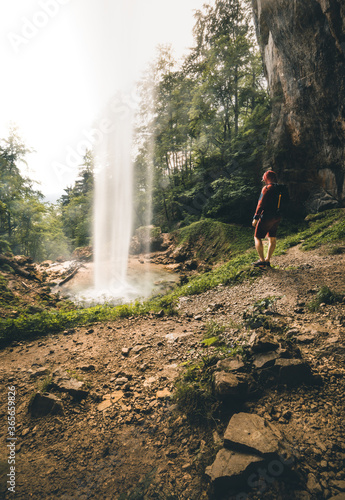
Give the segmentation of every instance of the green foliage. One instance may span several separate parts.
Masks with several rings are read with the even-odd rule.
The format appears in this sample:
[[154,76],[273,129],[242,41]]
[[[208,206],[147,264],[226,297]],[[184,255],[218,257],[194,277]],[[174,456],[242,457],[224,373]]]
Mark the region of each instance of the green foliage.
[[30,255],[34,258],[38,258],[42,247],[41,231],[42,217],[45,210],[45,205],[42,201],[43,197],[41,193],[33,188],[33,182],[22,175],[20,167],[25,163],[25,155],[31,152],[24,144],[20,138],[15,128],[11,128],[8,139],[0,141],[0,229],[1,247],[7,250],[9,246],[14,254]]
[[51,387],[53,378],[51,374],[50,374],[46,376],[43,381],[40,382],[38,386],[38,391],[43,393],[48,391]]
[[177,243],[192,249],[196,257],[202,260],[206,260],[210,262],[225,259],[239,254],[245,251],[253,245],[253,234],[252,229],[233,225],[230,225],[208,219],[204,219],[178,230],[174,234]]
[[176,298],[169,296],[164,297],[158,297],[143,303],[137,301],[133,303],[120,305],[115,307],[108,305],[103,305],[82,309],[76,309],[64,311],[47,310],[31,313],[26,311],[16,318],[0,319],[0,345],[5,345],[15,340],[25,340],[34,337],[41,336],[62,331],[67,328],[83,325],[89,325],[96,322],[115,320],[119,318],[152,313],[157,313],[169,315],[176,314]]
[[[303,223],[291,224],[287,232],[287,236],[283,239],[278,240],[276,255],[284,254],[287,249],[301,243],[301,250],[305,251],[314,249],[321,246],[345,241],[345,209],[332,209],[320,213],[309,215]],[[289,234],[291,230],[294,231],[294,234]],[[295,225],[295,231],[293,228]]]
[[0,303],[1,307],[11,307],[15,306],[18,302],[18,300],[14,295],[10,289],[8,287],[8,283],[5,277],[0,273]]
[[317,292],[316,296],[312,301],[307,304],[308,309],[313,312],[317,311],[322,303],[327,304],[333,304],[338,302],[342,302],[344,299],[344,294],[340,294],[335,292],[331,290],[326,286],[322,286],[318,292]]
[[[80,167],[79,176],[72,188],[67,188],[64,195],[60,198],[61,210],[61,222],[64,234],[71,243],[72,248],[86,246],[90,245],[92,224],[94,179],[93,174],[94,167],[92,153],[88,150],[84,157],[84,162]],[[61,226],[57,228],[61,234]]]
[[253,329],[262,327],[268,330],[275,330],[276,326],[272,320],[271,316],[267,316],[267,312],[271,313],[275,303],[280,297],[271,296],[260,300],[256,301],[254,305],[248,308],[243,314],[243,318],[246,326]]
[[151,206],[147,199],[150,183],[144,180],[146,171],[153,182],[153,206],[154,224],[166,231],[175,227],[179,221],[187,225],[203,216],[215,218],[225,222],[247,222],[251,218],[259,192],[262,158],[270,121],[270,104],[264,80],[261,57],[257,48],[248,6],[239,0],[216,0],[213,5],[204,5],[203,10],[197,12],[194,30],[195,45],[180,64],[174,60],[168,48],[161,47],[157,60],[152,64],[150,72],[140,84],[142,101],[136,138],[138,152],[135,163],[137,218],[143,222]]
[[339,255],[345,253],[345,248],[344,246],[334,245],[336,246],[332,246],[329,250],[329,255]]
[[218,325],[220,324],[213,320],[210,321],[205,324],[206,328],[206,332],[204,334],[204,339],[208,339],[217,337],[217,338],[225,331],[226,327],[223,325]]
[[175,390],[173,399],[177,405],[178,410],[184,413],[192,425],[208,425],[213,418],[214,413],[218,407],[218,402],[213,394],[212,385],[212,378],[213,368],[219,358],[215,357],[205,357],[198,363],[191,364],[175,383]]
[[222,284],[230,286],[237,283],[240,283],[247,279],[255,278],[261,274],[260,270],[253,268],[251,264],[256,257],[256,252],[246,252],[245,254],[230,260],[226,263],[209,272],[198,275],[190,279],[189,282],[173,291],[169,296],[176,298],[181,296],[185,296],[199,294]]

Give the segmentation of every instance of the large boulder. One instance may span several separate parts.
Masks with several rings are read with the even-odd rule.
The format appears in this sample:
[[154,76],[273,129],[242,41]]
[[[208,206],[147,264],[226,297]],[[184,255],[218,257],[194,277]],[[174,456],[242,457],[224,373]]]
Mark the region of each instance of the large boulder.
[[253,453],[264,456],[274,454],[279,454],[282,450],[282,436],[278,429],[269,424],[265,419],[255,414],[243,413],[236,414],[231,418],[224,435],[224,445],[229,448],[237,449],[242,452]]
[[134,254],[147,253],[151,251],[160,251],[166,248],[164,244],[164,238],[160,227],[150,226],[144,226],[136,229],[135,233],[132,238],[129,251],[130,251],[130,254]]
[[254,16],[272,103],[272,117],[265,158],[265,167],[276,170],[281,180],[289,185],[291,195],[295,203],[293,205],[298,211],[305,201],[307,210],[314,211],[343,205],[345,200],[345,171],[344,166],[345,148],[345,3],[341,0],[252,0]]

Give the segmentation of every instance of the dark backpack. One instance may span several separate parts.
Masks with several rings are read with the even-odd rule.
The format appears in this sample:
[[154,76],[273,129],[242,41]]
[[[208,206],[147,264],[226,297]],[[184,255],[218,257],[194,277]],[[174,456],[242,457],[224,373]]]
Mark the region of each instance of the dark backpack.
[[277,215],[283,215],[287,213],[289,206],[290,199],[287,185],[283,184],[275,184],[275,210]]
[[290,199],[289,194],[288,187],[284,184],[273,184],[274,188],[271,192],[271,195],[268,203],[264,211],[264,218],[278,217],[284,215],[288,212]]

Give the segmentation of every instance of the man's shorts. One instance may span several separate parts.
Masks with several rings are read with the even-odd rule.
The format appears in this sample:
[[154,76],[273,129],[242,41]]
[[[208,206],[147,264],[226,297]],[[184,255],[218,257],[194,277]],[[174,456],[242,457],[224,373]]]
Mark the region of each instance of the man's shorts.
[[267,236],[266,235],[270,237],[276,237],[277,231],[281,218],[282,217],[277,218],[264,220],[260,219],[257,224],[255,228],[255,232],[254,234],[256,238],[261,239],[265,238]]

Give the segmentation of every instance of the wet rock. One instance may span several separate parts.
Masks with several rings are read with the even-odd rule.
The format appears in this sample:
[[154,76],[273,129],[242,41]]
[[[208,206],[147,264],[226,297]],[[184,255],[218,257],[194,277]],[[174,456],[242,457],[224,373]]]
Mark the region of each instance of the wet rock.
[[232,416],[224,435],[224,446],[242,451],[254,453],[261,455],[274,454],[278,454],[285,448],[283,444],[283,438],[279,430],[269,423],[263,418],[255,414],[239,413]]
[[194,260],[187,260],[185,263],[185,268],[188,270],[196,270],[198,267],[198,261]]
[[235,483],[239,481],[244,474],[249,474],[255,465],[256,465],[263,461],[263,458],[251,454],[238,452],[222,448],[218,453],[214,462],[211,466],[207,467],[205,472],[210,478],[212,482],[231,483]]
[[188,258],[188,254],[186,250],[183,246],[179,246],[171,253],[170,257],[176,261],[177,262],[183,262],[187,260]]
[[63,406],[61,400],[54,395],[53,394],[37,392],[32,401],[29,408],[32,417],[40,417],[45,416],[49,414],[58,414],[63,413]]
[[245,392],[247,388],[247,384],[245,380],[239,378],[234,374],[222,371],[223,372],[215,372],[214,377],[214,389],[216,396],[222,399],[231,396],[237,397],[241,395]]
[[228,358],[218,361],[217,365],[217,369],[221,371],[229,372],[234,371],[241,371],[245,368],[245,364],[240,356],[236,356],[235,358]]
[[299,359],[277,359],[274,366],[278,371],[278,382],[290,386],[294,386],[299,385],[305,383],[310,383],[312,379],[312,376],[310,367],[306,361]]

